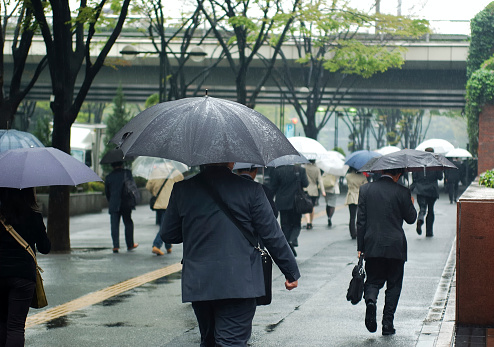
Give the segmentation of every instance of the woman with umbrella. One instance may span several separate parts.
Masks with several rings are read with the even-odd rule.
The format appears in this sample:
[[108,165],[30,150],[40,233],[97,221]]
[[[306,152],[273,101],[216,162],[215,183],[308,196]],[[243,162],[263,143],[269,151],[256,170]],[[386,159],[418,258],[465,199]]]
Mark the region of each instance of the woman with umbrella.
[[0,219],[4,219],[0,225],[0,346],[24,346],[24,334],[25,322],[34,293],[36,284],[36,265],[33,258],[10,233],[6,227],[10,225],[29,245],[33,251],[37,250],[45,255],[50,252],[51,244],[47,236],[43,218],[37,206],[34,188],[17,189],[13,188],[0,188]]

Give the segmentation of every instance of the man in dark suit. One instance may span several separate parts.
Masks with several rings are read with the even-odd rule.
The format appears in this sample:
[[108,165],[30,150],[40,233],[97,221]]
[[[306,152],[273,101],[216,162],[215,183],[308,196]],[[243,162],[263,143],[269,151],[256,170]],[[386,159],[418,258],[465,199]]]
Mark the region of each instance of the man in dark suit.
[[301,229],[301,221],[302,215],[296,212],[294,204],[295,196],[300,186],[303,188],[307,187],[309,183],[305,168],[298,165],[287,165],[274,168],[270,175],[270,182],[269,187],[275,195],[275,200],[276,206],[280,212],[280,221],[283,232],[294,254],[297,255],[294,247],[298,247],[298,239]]
[[300,275],[296,261],[288,245],[260,184],[243,178],[231,172],[234,163],[209,164],[197,175],[187,180],[175,183],[160,231],[162,241],[169,243],[183,243],[182,302],[191,302],[198,321],[201,338],[201,346],[246,346],[251,334],[252,322],[256,308],[256,298],[264,295],[265,291],[260,252],[251,245],[244,235],[221,209],[204,186],[206,184],[218,194],[231,211],[232,215],[249,231],[263,243],[286,278],[285,286],[289,291],[297,286]]
[[411,225],[416,221],[417,213],[413,204],[413,199],[409,189],[397,183],[402,173],[401,169],[385,171],[379,180],[360,187],[358,204],[357,227],[357,244],[358,256],[364,256],[367,277],[364,287],[364,296],[366,304],[366,310],[365,323],[368,330],[373,333],[377,330],[376,313],[376,305],[379,292],[386,282],[385,302],[382,323],[382,335],[390,335],[395,333],[393,322],[401,291],[404,271],[404,264],[407,259],[407,243],[404,231],[402,227],[404,221]]
[[113,162],[112,165],[113,171],[105,177],[105,193],[108,203],[108,211],[110,215],[111,230],[111,234],[113,245],[113,253],[118,253],[120,245],[119,242],[119,234],[120,218],[122,218],[125,229],[125,237],[127,248],[130,251],[134,249],[138,246],[138,243],[134,243],[134,227],[131,215],[132,210],[135,209],[134,202],[129,198],[124,197],[122,193],[125,179],[133,180],[131,171],[123,168],[123,162]]
[[[421,230],[425,218],[426,228],[426,237],[433,237],[433,225],[435,217],[434,212],[434,206],[435,202],[439,197],[439,192],[438,181],[444,178],[442,171],[429,171],[427,172],[420,171],[416,172],[413,172],[412,176],[413,182],[410,189],[417,194],[417,201],[420,209],[418,214],[416,230],[418,235],[422,235],[422,228]],[[435,149],[429,147],[424,150],[433,153]]]

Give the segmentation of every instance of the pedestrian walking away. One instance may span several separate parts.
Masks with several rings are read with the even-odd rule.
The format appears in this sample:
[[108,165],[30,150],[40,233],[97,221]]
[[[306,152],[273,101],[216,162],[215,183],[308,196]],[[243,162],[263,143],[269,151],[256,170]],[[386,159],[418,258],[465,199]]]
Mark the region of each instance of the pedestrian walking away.
[[368,182],[366,177],[361,173],[357,172],[357,170],[353,167],[349,167],[346,177],[348,189],[346,199],[344,204],[348,206],[350,215],[349,225],[349,229],[350,235],[353,240],[357,238],[356,224],[356,220],[358,207],[358,201],[359,191],[360,187]]
[[105,177],[105,194],[108,201],[108,211],[110,215],[111,234],[113,245],[113,253],[118,253],[120,246],[119,238],[120,218],[122,218],[125,229],[125,238],[128,251],[135,249],[139,244],[134,242],[134,227],[131,215],[133,209],[135,209],[135,202],[131,197],[124,193],[124,181],[127,179],[133,181],[132,175],[132,171],[123,168],[123,162],[113,162],[112,165],[113,171]]
[[384,170],[380,180],[361,186],[358,201],[357,234],[357,249],[359,258],[363,256],[365,260],[365,269],[367,276],[364,287],[364,299],[366,304],[365,325],[370,332],[375,332],[377,328],[376,308],[379,291],[386,283],[385,300],[382,321],[382,335],[395,335],[394,316],[401,292],[404,272],[404,264],[407,259],[407,242],[403,227],[403,221],[409,224],[413,224],[418,216],[413,204],[414,202],[409,189],[397,183],[403,172],[401,169]]
[[[150,177],[146,184],[146,188],[156,199],[153,208],[156,212],[160,227],[166,210],[174,183],[184,180],[184,176],[179,171],[174,169],[174,167],[166,163],[161,163],[154,168],[150,175]],[[158,228],[158,231],[152,245],[152,253],[158,256],[165,254],[161,249],[163,245]],[[172,252],[172,245],[168,243],[165,243],[165,248],[168,254]]]
[[328,220],[328,227],[332,227],[332,218],[336,208],[336,203],[337,197],[340,193],[339,184],[339,177],[336,176],[329,173],[325,173],[322,177],[324,186],[326,207],[326,212]]
[[252,332],[252,322],[256,309],[256,298],[265,295],[265,291],[260,251],[253,247],[241,231],[216,201],[210,191],[215,192],[243,227],[262,242],[286,278],[285,283],[286,289],[291,290],[297,286],[300,275],[296,261],[274,215],[261,185],[232,173],[233,163],[205,164],[199,174],[187,180],[177,182],[174,186],[160,232],[163,241],[170,243],[183,243],[182,302],[191,302],[198,322],[201,339],[201,346],[246,346]]
[[[313,206],[317,206],[320,193],[324,196],[326,195],[322,178],[321,170],[315,165],[316,159],[310,159],[309,161],[310,163],[305,165],[305,168],[309,184],[305,189],[308,195],[312,199]],[[314,208],[312,212],[306,215],[307,221],[306,229],[309,230],[313,228],[312,224],[314,216]]]
[[[435,217],[434,214],[434,206],[435,202],[439,197],[439,192],[438,181],[442,179],[443,175],[442,171],[423,171],[412,172],[412,178],[413,182],[410,187],[411,191],[417,193],[417,201],[420,209],[418,214],[416,230],[418,235],[422,235],[422,227],[425,219],[426,229],[426,237],[433,237],[433,225]],[[424,150],[430,152],[434,152],[433,148],[429,147]],[[459,171],[457,170],[449,170],[452,171]]]
[[33,252],[37,250],[41,253],[46,254],[50,252],[51,244],[47,236],[43,218],[37,205],[34,188],[17,189],[13,188],[0,188],[0,218],[5,220],[0,226],[0,346],[24,346],[25,337],[24,333],[26,319],[35,291],[37,271],[35,262],[32,256],[7,230],[3,223],[7,226],[10,225],[29,245]]
[[270,180],[270,187],[275,195],[275,202],[280,214],[280,220],[281,228],[295,256],[297,254],[294,248],[298,246],[298,239],[301,229],[301,221],[302,215],[296,212],[294,202],[296,193],[300,189],[299,185],[303,188],[308,186],[308,180],[305,169],[298,165],[287,165],[275,168],[271,173]]
[[447,188],[448,193],[450,202],[452,204],[457,202],[458,198],[459,183],[461,179],[461,163],[453,158],[452,162],[459,170],[446,170],[444,173],[444,181]]

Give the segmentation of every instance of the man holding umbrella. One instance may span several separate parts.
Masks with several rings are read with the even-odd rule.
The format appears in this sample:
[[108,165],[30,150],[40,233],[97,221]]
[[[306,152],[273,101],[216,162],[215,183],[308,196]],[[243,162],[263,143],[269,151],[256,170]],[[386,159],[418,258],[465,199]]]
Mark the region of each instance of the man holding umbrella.
[[401,292],[404,270],[404,264],[407,259],[407,243],[404,231],[402,227],[403,221],[412,224],[416,221],[417,213],[413,204],[413,199],[409,189],[397,183],[404,170],[400,169],[385,169],[379,180],[360,187],[358,203],[357,228],[357,243],[358,257],[364,256],[367,278],[364,287],[364,295],[366,306],[365,325],[370,332],[375,332],[377,328],[376,313],[376,305],[379,292],[386,282],[385,302],[382,321],[382,335],[388,335],[395,334],[393,322],[396,309]]
[[[433,237],[434,207],[435,202],[439,197],[439,192],[438,181],[442,179],[443,175],[442,171],[426,171],[428,172],[422,171],[413,172],[412,176],[413,182],[410,188],[413,191],[417,193],[417,200],[420,209],[418,214],[416,230],[418,235],[422,235],[422,228],[421,230],[425,218],[426,228],[426,237]],[[432,147],[429,147],[424,150],[433,154],[434,150]],[[427,212],[427,217],[425,216]]]
[[201,338],[201,346],[246,346],[251,334],[252,322],[256,309],[256,297],[264,296],[264,287],[260,251],[251,245],[217,201],[222,200],[231,214],[267,248],[270,254],[286,278],[285,287],[289,290],[296,289],[300,275],[294,256],[274,215],[270,205],[260,184],[243,178],[231,172],[234,163],[206,164],[200,173],[191,179],[175,183],[160,232],[163,241],[169,243],[183,243],[182,298],[183,302],[191,302],[198,321]]

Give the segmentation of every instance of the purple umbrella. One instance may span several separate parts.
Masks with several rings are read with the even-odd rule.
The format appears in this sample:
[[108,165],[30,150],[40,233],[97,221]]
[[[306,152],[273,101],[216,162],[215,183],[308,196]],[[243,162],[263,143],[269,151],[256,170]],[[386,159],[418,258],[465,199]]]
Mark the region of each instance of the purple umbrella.
[[68,154],[52,147],[44,147],[40,148],[22,148],[4,151],[0,153],[0,187],[8,187],[21,189],[31,187],[62,185],[67,185],[74,186],[83,183],[94,181],[103,181],[98,175],[87,166]]

